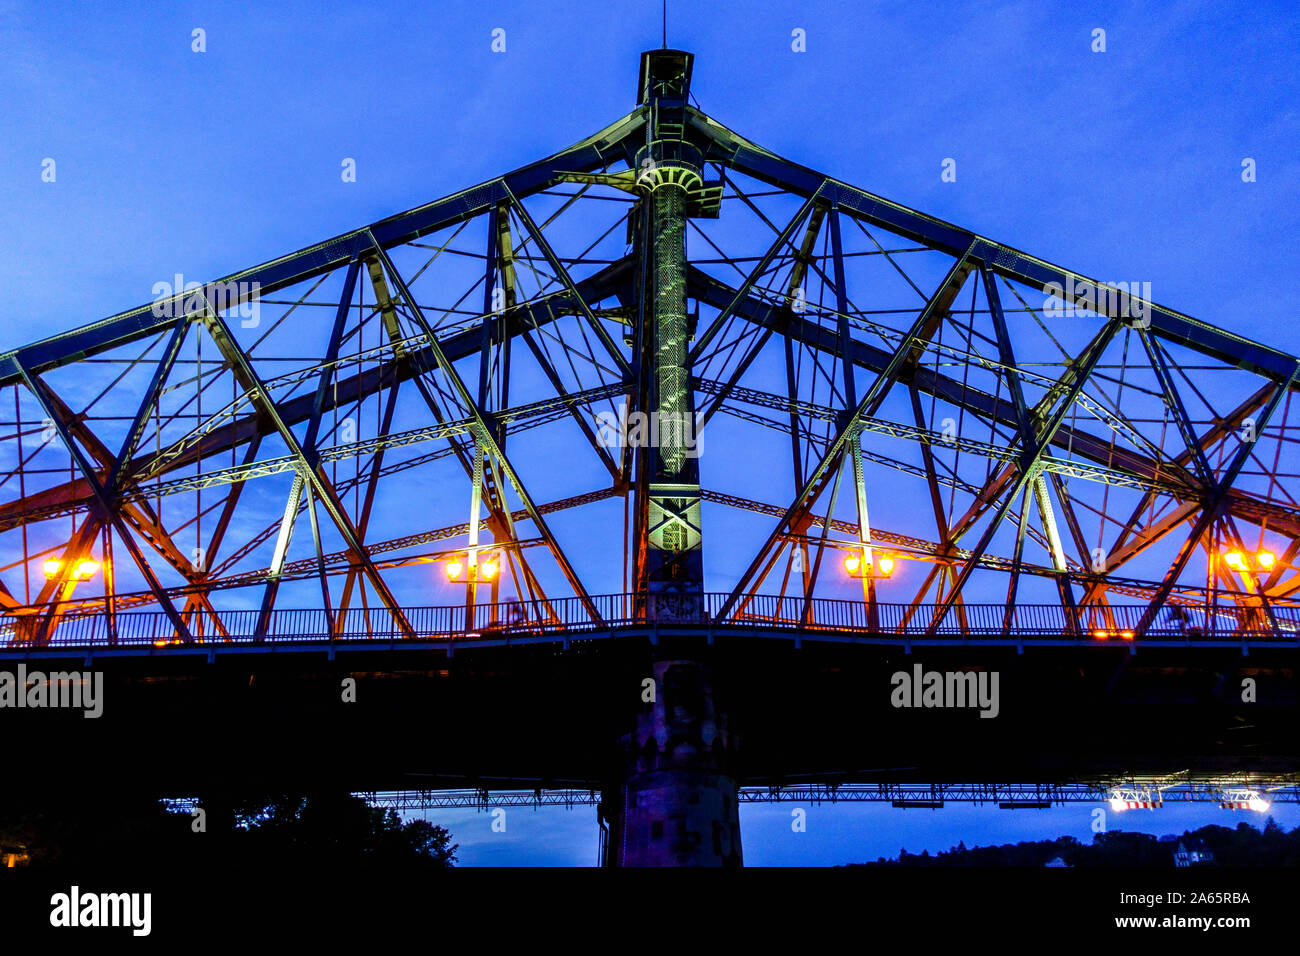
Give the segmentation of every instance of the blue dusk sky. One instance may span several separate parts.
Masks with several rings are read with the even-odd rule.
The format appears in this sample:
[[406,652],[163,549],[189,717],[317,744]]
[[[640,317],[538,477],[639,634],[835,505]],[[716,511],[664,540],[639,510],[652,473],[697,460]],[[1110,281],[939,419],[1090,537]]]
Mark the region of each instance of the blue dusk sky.
[[[0,351],[149,302],[159,277],[217,278],[472,185],[562,149],[624,115],[634,106],[639,53],[661,44],[660,0],[375,3],[85,3],[0,1],[0,289]],[[723,1],[669,4],[668,43],[696,54],[693,93],[705,113],[780,155],[1082,273],[1106,280],[1149,280],[1157,302],[1290,352],[1300,351],[1294,301],[1295,262],[1300,251],[1300,81],[1296,73],[1300,9],[1294,2],[902,3]],[[790,832],[790,805],[743,807],[744,852],[751,865],[839,864],[908,852],[1090,834],[1090,806],[1016,812],[958,806],[935,812],[864,805],[810,807],[806,834]],[[431,812],[428,817],[451,828],[467,864],[594,864],[597,849],[594,809],[510,810],[506,834],[494,834],[482,812]],[[1112,815],[1111,826],[1165,833],[1259,816],[1203,807],[1170,807],[1157,813]],[[1274,816],[1288,829],[1300,823],[1295,807],[1276,807]],[[344,157],[356,159],[356,183],[340,181]],[[945,157],[958,163],[955,183],[939,178]],[[57,182],[41,181],[46,158],[57,162]],[[206,53],[190,50],[195,28],[205,31]],[[490,50],[496,28],[506,30],[506,52]],[[1093,30],[1105,29],[1106,52],[1093,52]],[[791,50],[795,29],[806,32],[806,53]],[[1242,162],[1254,160],[1257,180],[1243,183]]]

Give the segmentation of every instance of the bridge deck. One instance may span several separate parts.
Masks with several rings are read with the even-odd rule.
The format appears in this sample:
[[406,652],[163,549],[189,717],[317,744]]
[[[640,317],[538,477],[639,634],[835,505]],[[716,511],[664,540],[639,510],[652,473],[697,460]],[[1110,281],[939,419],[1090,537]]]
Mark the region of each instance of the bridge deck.
[[1191,607],[1163,615],[1144,631],[1138,629],[1145,605],[1112,606],[1071,612],[1057,605],[1018,605],[967,604],[933,627],[934,605],[877,604],[873,607],[855,601],[759,596],[722,614],[727,594],[707,594],[695,605],[654,621],[635,610],[630,594],[592,596],[589,604],[577,598],[479,605],[469,611],[463,606],[403,608],[409,630],[384,609],[354,608],[332,617],[323,610],[278,609],[260,623],[257,610],[238,609],[189,614],[189,634],[181,634],[162,611],[129,611],[62,616],[45,641],[33,640],[37,615],[19,613],[0,616],[0,659],[86,650],[139,654],[268,650],[318,650],[321,644],[418,647],[480,647],[647,636],[652,640],[663,634],[706,634],[710,640],[746,635],[815,641],[941,646],[957,643],[987,646],[1186,646],[1255,648],[1300,646],[1300,608],[1273,606],[1270,619],[1260,607]]

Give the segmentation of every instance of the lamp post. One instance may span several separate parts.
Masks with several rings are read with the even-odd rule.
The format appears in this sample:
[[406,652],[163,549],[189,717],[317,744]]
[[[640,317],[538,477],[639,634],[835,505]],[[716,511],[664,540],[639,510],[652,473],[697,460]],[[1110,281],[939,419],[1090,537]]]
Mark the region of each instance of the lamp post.
[[877,580],[891,578],[897,562],[894,557],[875,552],[869,545],[864,543],[860,551],[854,549],[844,560],[844,566],[849,577],[863,580],[863,592],[867,610],[867,624],[870,629],[879,631],[879,616],[876,586]]
[[1264,577],[1276,567],[1277,559],[1273,551],[1265,549],[1253,552],[1234,549],[1222,553],[1222,560],[1229,570],[1229,575],[1235,572],[1242,579],[1248,591],[1252,591],[1259,596],[1259,605],[1240,608],[1240,627],[1249,628],[1259,625],[1269,626],[1275,623],[1271,619],[1272,615],[1268,608],[1265,593]]
[[490,623],[495,623],[500,561],[499,555],[493,552],[485,552],[476,548],[470,548],[464,555],[456,554],[445,563],[444,568],[449,583],[463,584],[467,587],[466,608],[466,630],[473,629],[473,616],[477,598],[477,588],[480,583],[489,584],[492,589],[491,612],[492,618]]

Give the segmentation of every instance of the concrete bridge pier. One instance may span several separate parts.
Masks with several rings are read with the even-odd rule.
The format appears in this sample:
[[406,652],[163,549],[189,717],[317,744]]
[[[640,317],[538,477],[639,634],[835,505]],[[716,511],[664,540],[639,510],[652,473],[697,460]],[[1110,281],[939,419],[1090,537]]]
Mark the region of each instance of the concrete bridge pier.
[[735,744],[715,703],[712,679],[707,667],[695,661],[669,660],[653,664],[654,701],[644,701],[633,731],[622,738],[622,776],[605,790],[601,808],[602,824],[607,827],[603,865],[618,867],[663,866],[738,867],[742,865],[737,782],[730,772]]

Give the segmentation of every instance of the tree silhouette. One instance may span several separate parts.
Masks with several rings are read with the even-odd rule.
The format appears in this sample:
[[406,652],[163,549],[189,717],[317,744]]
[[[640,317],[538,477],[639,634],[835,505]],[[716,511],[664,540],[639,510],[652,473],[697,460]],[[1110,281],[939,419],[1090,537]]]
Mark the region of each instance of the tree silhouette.
[[321,793],[199,800],[204,812],[201,832],[190,812],[171,811],[160,801],[107,794],[90,807],[71,799],[48,802],[38,809],[0,805],[0,847],[24,848],[32,866],[82,867],[112,862],[146,869],[179,866],[244,869],[304,864],[325,870],[385,867],[402,867],[432,870],[454,866],[457,848],[446,829],[423,820],[403,822],[394,811],[370,807],[363,799],[347,794]]

